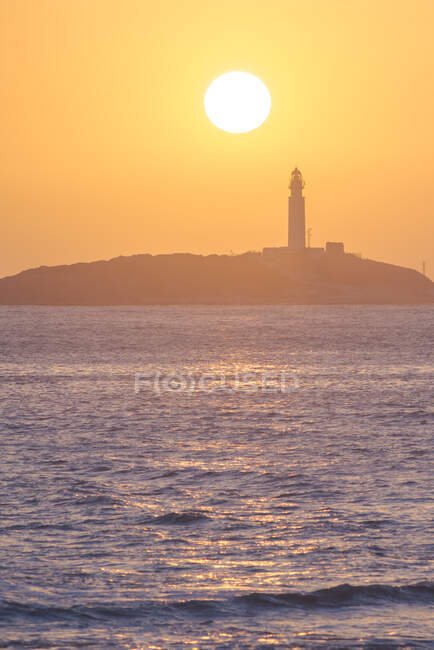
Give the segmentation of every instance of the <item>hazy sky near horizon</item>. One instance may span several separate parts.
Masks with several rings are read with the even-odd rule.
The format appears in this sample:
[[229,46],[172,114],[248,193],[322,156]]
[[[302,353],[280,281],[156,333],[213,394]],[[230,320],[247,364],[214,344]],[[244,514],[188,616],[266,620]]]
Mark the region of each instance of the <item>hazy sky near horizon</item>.
[[[0,277],[29,267],[108,258],[123,254],[180,252],[217,253],[237,252],[287,244],[287,177],[296,164],[305,174],[307,221],[313,232],[312,245],[322,245],[326,239],[344,241],[347,249],[371,258],[419,268],[426,259],[429,275],[434,278],[434,89],[433,0],[224,0],[158,0],[0,0],[0,224],[1,240]],[[203,96],[211,80],[230,70],[244,70],[261,77],[272,95],[272,108],[268,120],[256,131],[237,135],[222,132],[210,123],[203,108]]]

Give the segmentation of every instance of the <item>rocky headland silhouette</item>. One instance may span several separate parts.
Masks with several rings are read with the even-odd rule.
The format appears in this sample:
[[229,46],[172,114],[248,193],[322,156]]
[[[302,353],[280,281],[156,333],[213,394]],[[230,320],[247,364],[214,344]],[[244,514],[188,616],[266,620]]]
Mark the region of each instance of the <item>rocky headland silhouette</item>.
[[34,268],[0,279],[0,305],[122,305],[241,304],[434,304],[434,282],[415,270],[357,257],[351,254],[338,256],[324,255],[314,258],[300,252],[278,261],[267,261],[261,253],[250,252],[241,255],[145,254],[117,257],[110,260],[68,265]]

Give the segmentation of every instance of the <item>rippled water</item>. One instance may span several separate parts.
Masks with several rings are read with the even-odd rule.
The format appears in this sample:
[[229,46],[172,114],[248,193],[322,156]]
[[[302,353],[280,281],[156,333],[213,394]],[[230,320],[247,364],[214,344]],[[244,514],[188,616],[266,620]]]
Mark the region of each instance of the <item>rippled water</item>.
[[[288,307],[46,308],[0,308],[0,397],[1,401],[0,496],[0,647],[250,648],[291,647],[359,648],[364,647],[434,648],[433,520],[432,455],[434,424],[433,392],[434,374],[433,354],[434,312],[433,307]],[[280,373],[291,373],[287,389],[279,390]],[[267,391],[260,390],[263,374],[273,377]],[[144,377],[161,373],[158,386]]]

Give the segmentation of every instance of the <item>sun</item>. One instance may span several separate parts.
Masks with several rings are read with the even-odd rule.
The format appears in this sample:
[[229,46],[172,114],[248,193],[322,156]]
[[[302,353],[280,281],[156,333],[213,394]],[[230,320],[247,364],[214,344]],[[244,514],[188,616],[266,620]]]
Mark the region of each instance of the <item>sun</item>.
[[267,87],[259,78],[249,73],[240,71],[233,71],[224,74],[215,79],[209,86],[205,94],[204,103],[206,114],[212,123],[219,128],[230,133],[244,133],[257,128],[265,121],[269,114],[271,106],[271,97]]

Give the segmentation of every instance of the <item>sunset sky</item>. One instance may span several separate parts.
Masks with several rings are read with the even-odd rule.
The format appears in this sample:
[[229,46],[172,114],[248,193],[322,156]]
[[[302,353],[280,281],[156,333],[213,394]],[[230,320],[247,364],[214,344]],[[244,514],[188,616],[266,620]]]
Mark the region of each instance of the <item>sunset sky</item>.
[[[420,269],[425,259],[429,276],[434,277],[434,0],[198,0],[0,0],[0,226],[1,240],[0,277],[33,266],[69,263],[147,252],[235,253],[287,244],[287,178],[296,164],[305,175],[307,223],[313,230],[312,245],[319,246],[327,240],[345,241],[346,249],[364,256]],[[270,116],[261,127],[246,134],[226,134],[208,121],[202,101],[210,81],[230,70],[243,70],[258,76],[267,85],[273,101]]]

